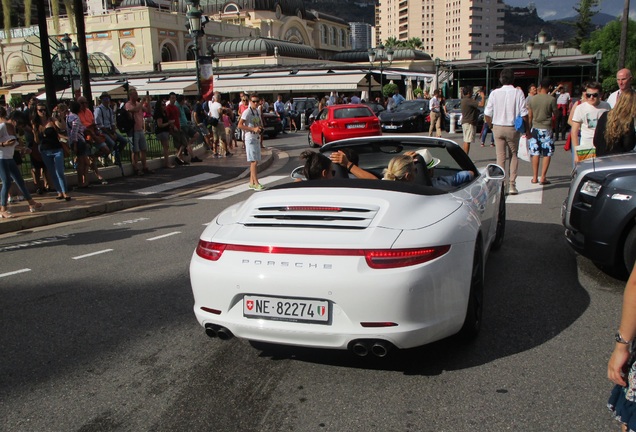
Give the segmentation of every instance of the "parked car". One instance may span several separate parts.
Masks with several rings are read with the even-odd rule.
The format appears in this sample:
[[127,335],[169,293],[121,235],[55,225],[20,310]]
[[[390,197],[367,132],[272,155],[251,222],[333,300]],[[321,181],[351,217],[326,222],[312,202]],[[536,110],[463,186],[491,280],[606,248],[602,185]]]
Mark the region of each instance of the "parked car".
[[429,101],[422,99],[403,101],[394,111],[383,111],[379,116],[381,126],[383,131],[391,131],[400,132],[404,131],[421,132],[427,131],[429,127],[429,120],[427,120],[429,112]]
[[363,105],[367,105],[377,116],[386,110],[384,106],[382,104],[375,102],[362,102]]
[[323,109],[309,128],[308,141],[310,147],[316,147],[330,142],[348,138],[372,136],[381,135],[380,121],[368,106],[360,104],[342,104],[329,106]]
[[[461,106],[461,99],[448,99],[446,102],[446,110],[444,126],[446,132],[450,132],[450,119],[451,113],[454,117],[455,121],[455,130],[457,133],[461,133],[463,129],[461,123],[462,119]],[[484,120],[484,107],[479,107],[480,115],[479,113],[476,129],[476,133],[479,134],[483,126]]]
[[281,118],[275,113],[271,112],[267,112],[262,114],[263,121],[264,125],[264,134],[270,138],[274,138],[280,133],[281,133],[283,128]]
[[289,114],[294,120],[298,129],[301,129],[301,116],[304,116],[305,120],[305,127],[308,128],[311,123],[313,119],[309,119],[311,115],[318,106],[319,101],[314,98],[308,98],[292,98],[292,108]]
[[231,206],[215,217],[202,234],[190,263],[190,275],[196,318],[209,336],[227,340],[234,336],[256,342],[348,350],[357,355],[385,356],[392,347],[403,349],[424,345],[458,333],[466,339],[476,337],[481,325],[486,263],[489,253],[502,245],[505,227],[504,170],[493,164],[478,168],[457,144],[446,139],[401,135],[338,140],[319,149],[324,155],[347,148],[359,156],[358,166],[380,177],[391,158],[409,151],[428,150],[437,163],[435,175],[451,174],[461,170],[472,170],[477,174],[472,181],[450,190],[443,190],[428,186],[417,174],[414,182],[367,180],[346,177],[346,170],[338,170],[338,177],[330,180],[293,181],[253,194],[245,201]]
[[567,241],[574,250],[594,262],[609,273],[620,276],[627,275],[633,267],[636,260],[636,153],[626,153],[585,160],[577,164],[573,174],[568,196],[562,206],[562,221],[566,229],[565,234]]

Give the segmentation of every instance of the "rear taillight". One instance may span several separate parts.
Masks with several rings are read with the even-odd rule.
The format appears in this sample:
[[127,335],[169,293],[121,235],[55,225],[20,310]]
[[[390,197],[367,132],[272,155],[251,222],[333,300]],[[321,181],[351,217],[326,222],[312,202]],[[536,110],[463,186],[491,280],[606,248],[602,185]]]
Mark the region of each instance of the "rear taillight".
[[202,258],[213,261],[216,261],[220,258],[227,246],[226,244],[217,243],[200,240],[196,249],[196,254]]
[[424,263],[435,259],[447,253],[450,249],[450,245],[423,248],[401,249],[383,249],[377,250],[357,249],[302,248],[267,246],[237,245],[216,243],[200,240],[196,250],[197,256],[216,262],[226,250],[251,253],[330,256],[363,256],[370,267],[376,269],[385,269],[405,267]]
[[367,263],[371,268],[378,269],[396,268],[410,266],[430,261],[439,257],[447,253],[451,249],[449,245],[434,247],[410,249],[386,250],[369,250],[365,251],[365,256]]

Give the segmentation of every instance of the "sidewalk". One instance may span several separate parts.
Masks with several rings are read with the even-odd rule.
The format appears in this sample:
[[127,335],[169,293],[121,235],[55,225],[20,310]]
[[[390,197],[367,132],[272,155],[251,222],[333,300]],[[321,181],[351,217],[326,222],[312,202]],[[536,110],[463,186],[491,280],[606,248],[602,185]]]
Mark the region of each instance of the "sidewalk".
[[[69,194],[73,199],[69,202],[57,200],[55,192],[42,195],[32,194],[34,199],[44,206],[35,213],[29,213],[29,207],[26,201],[7,205],[14,218],[0,219],[0,234],[18,231],[68,221],[75,220],[157,202],[168,196],[191,193],[195,190],[225,181],[249,177],[249,167],[244,150],[239,142],[239,148],[235,149],[233,157],[215,158],[211,152],[206,153],[203,149],[195,150],[195,154],[204,161],[170,169],[162,167],[162,159],[148,160],[148,167],[156,173],[139,176],[133,175],[131,164],[124,165],[124,177],[117,165],[99,169],[100,173],[109,183],[105,185],[95,183],[89,189],[75,189],[71,186]],[[272,164],[274,157],[272,148],[269,147],[262,152],[262,161],[258,166],[260,171],[264,170]],[[74,172],[69,180],[75,185]],[[29,179],[26,186],[33,186]],[[95,180],[95,176],[91,172],[91,180]]]

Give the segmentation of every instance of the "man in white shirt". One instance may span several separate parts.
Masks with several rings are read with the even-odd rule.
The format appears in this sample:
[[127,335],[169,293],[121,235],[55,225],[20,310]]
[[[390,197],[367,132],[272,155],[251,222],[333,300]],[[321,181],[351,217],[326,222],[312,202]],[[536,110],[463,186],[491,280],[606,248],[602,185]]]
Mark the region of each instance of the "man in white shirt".
[[225,146],[226,144],[225,129],[222,120],[222,114],[221,114],[223,107],[221,103],[221,96],[219,92],[215,92],[213,99],[209,103],[209,122],[211,126],[213,134],[213,142],[214,156],[219,158],[220,154],[219,145],[221,140]]
[[250,107],[242,113],[238,124],[238,128],[244,131],[244,140],[247,160],[250,165],[250,177],[249,188],[256,191],[260,191],[266,188],[259,183],[257,165],[261,160],[261,136],[263,132],[263,127],[260,109],[260,98],[256,93],[249,96]]
[[627,89],[631,88],[632,74],[630,70],[625,68],[618,71],[616,77],[617,83],[620,89],[612,93],[611,93],[607,100],[607,102],[613,109],[615,105],[621,92]]
[[502,86],[491,93],[484,112],[485,121],[492,130],[495,141],[497,164],[505,169],[507,149],[510,154],[509,168],[506,172],[508,176],[508,193],[512,195],[518,194],[516,183],[518,160],[517,154],[521,133],[515,129],[515,120],[518,116],[522,117],[525,128],[526,138],[531,139],[526,100],[523,91],[513,86],[514,74],[511,68],[505,68],[500,72],[499,80]]
[[[601,84],[597,82],[591,82],[586,85],[586,101],[578,106],[574,112],[572,118],[572,127],[571,134],[572,150],[574,153],[576,162],[595,156],[593,141],[594,134],[598,120],[605,111],[609,111],[611,108],[607,102],[601,100]],[[579,130],[581,135],[579,138]]]
[[561,139],[565,141],[568,125],[569,108],[571,101],[571,96],[568,91],[568,87],[560,83],[557,87],[555,94],[557,106],[557,110],[555,113],[556,120],[555,125],[555,135],[554,139],[557,141],[560,133]]
[[438,98],[439,94],[439,90],[434,90],[433,95],[429,102],[429,112],[430,119],[429,136],[433,136],[433,132],[435,129],[437,138],[442,136],[441,129],[441,109],[440,102]]

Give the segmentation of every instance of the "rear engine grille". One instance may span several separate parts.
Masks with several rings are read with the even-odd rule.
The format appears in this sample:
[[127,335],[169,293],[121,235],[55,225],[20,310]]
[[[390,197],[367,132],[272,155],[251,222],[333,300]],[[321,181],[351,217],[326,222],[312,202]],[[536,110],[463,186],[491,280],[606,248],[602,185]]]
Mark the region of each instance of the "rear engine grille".
[[357,229],[364,229],[368,227],[380,208],[374,206],[362,207],[346,207],[315,205],[294,205],[292,206],[271,206],[256,208],[243,223],[247,226],[296,227]]

